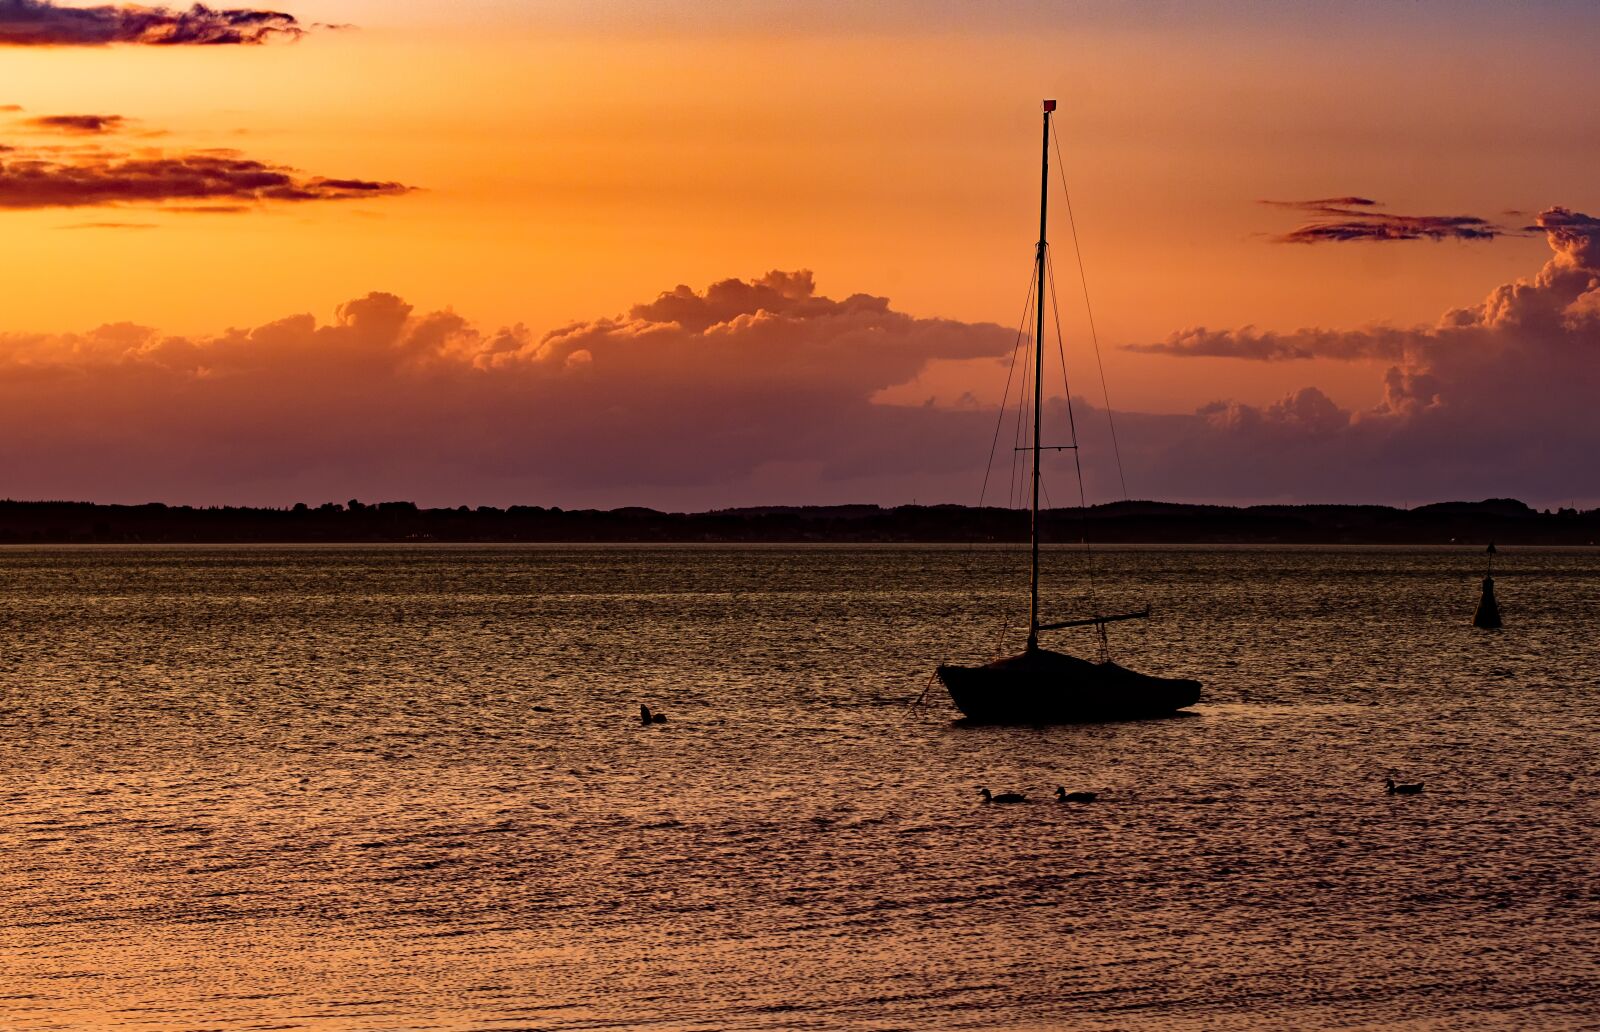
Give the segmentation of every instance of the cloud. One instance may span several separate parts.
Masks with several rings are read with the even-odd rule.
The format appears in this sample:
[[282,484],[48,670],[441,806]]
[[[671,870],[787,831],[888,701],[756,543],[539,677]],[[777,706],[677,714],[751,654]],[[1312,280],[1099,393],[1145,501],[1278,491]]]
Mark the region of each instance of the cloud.
[[[774,272],[758,278],[670,289],[615,316],[582,320],[538,334],[522,326],[486,329],[449,310],[422,313],[395,295],[376,292],[341,305],[327,323],[304,314],[207,337],[180,337],[122,323],[81,334],[0,336],[0,461],[12,496],[266,504],[358,498],[409,498],[424,504],[646,505],[685,508],[781,502],[975,501],[997,414],[978,406],[875,402],[889,388],[913,382],[931,362],[992,360],[998,384],[1016,336],[993,324],[913,317],[872,294],[822,295],[809,272]],[[1537,504],[1600,504],[1600,422],[1592,418],[1600,371],[1600,219],[1556,207],[1537,217],[1553,251],[1544,268],[1426,326],[1340,331],[1205,331],[1246,359],[1319,358],[1381,361],[1371,406],[1346,409],[1313,384],[1263,406],[1222,398],[1186,414],[1117,413],[1119,443],[1133,495],[1174,500],[1408,502],[1517,495]],[[1103,415],[1079,399],[1075,408],[1091,501],[1119,497]],[[1071,457],[1051,454],[1045,471],[1057,505],[1075,499]],[[1049,402],[1051,426],[1066,426],[1064,402]]]
[[[990,414],[875,405],[870,398],[884,387],[910,379],[929,361],[1008,355],[1015,333],[997,326],[909,316],[863,293],[836,299],[819,294],[809,272],[775,272],[750,281],[725,280],[698,292],[682,285],[617,316],[580,321],[538,335],[519,325],[488,331],[449,311],[419,312],[394,294],[374,293],[341,305],[327,324],[303,314],[207,338],[177,337],[126,324],[72,334],[0,337],[0,461],[12,496],[84,496],[275,502],[365,495],[440,501],[730,504],[748,498],[759,480],[780,468],[829,482],[867,475],[939,476],[967,470],[987,452]],[[771,488],[774,497],[804,488]]]
[[1318,214],[1351,214],[1344,209],[1357,206],[1370,207],[1381,206],[1381,202],[1358,196],[1348,196],[1300,201],[1287,201],[1265,200],[1259,203],[1270,206],[1288,208]]
[[145,230],[158,228],[154,223],[139,223],[104,221],[100,222],[79,223],[61,227],[69,229],[110,229],[133,230]]
[[171,205],[167,210],[186,211],[199,201],[209,210],[236,210],[252,204],[361,199],[407,193],[411,188],[398,182],[306,176],[294,169],[244,157],[230,151],[198,151],[156,154],[145,156],[10,149],[0,160],[0,209],[70,208],[134,204]]
[[250,206],[241,204],[201,204],[199,205],[166,205],[161,209],[166,212],[185,214],[223,214],[227,215],[244,213],[252,210]]
[[36,128],[80,135],[95,135],[111,133],[120,129],[125,121],[123,116],[109,115],[77,114],[45,116],[29,119],[27,124]]
[[[1556,206],[1539,214],[1532,229],[1543,232],[1554,254],[1537,276],[1498,287],[1480,305],[1446,312],[1435,326],[1406,328],[1375,326],[1357,330],[1299,329],[1287,332],[1261,331],[1253,326],[1224,330],[1197,327],[1174,332],[1165,341],[1124,346],[1129,351],[1190,357],[1222,357],[1266,361],[1302,359],[1426,361],[1441,354],[1467,353],[1482,346],[1480,339],[1492,333],[1519,334],[1534,331],[1588,332],[1600,297],[1600,219]],[[1583,342],[1562,343],[1561,347],[1582,348]]]
[[1505,228],[1477,216],[1412,216],[1373,211],[1381,202],[1356,196],[1298,201],[1262,201],[1265,205],[1292,209],[1313,217],[1312,221],[1275,238],[1277,242],[1306,244],[1359,241],[1403,241],[1429,239],[1490,240],[1510,232]]
[[1355,331],[1334,331],[1318,329],[1303,329],[1287,333],[1259,330],[1252,325],[1236,329],[1218,330],[1196,327],[1175,332],[1162,342],[1124,346],[1129,351],[1190,357],[1220,357],[1275,361],[1328,358],[1350,361],[1399,358],[1413,338],[1411,332],[1380,327]]
[[[360,199],[401,194],[413,189],[399,182],[340,177],[308,176],[295,169],[246,157],[236,150],[218,148],[167,152],[152,147],[125,153],[93,144],[15,146],[0,143],[0,209],[79,208],[136,204],[157,206],[172,213],[239,213],[265,203]],[[121,131],[130,120],[119,114],[58,114],[27,119],[22,124],[40,130],[77,136],[107,136]]]
[[85,7],[67,7],[48,0],[0,0],[0,46],[96,46],[112,44],[165,45],[257,45],[275,38],[297,39],[305,31],[291,14],[267,10],[213,8],[197,3],[186,10],[128,4],[108,4]]
[[1545,275],[1551,283],[1566,269],[1592,270],[1600,267],[1600,219],[1556,206],[1541,213],[1534,227],[1545,232],[1558,257],[1551,264],[1559,267],[1553,269],[1547,267]]
[[[1165,429],[1151,437],[1146,420],[1143,445],[1135,445],[1146,475],[1192,497],[1206,490],[1195,472],[1210,469],[1213,497],[1234,496],[1394,501],[1520,493],[1532,499],[1600,501],[1600,423],[1592,417],[1594,399],[1600,396],[1600,219],[1559,207],[1543,211],[1535,221],[1554,253],[1537,274],[1496,288],[1480,304],[1448,311],[1432,326],[1335,331],[1306,329],[1280,334],[1247,328],[1221,331],[1191,330],[1137,350],[1183,356],[1205,355],[1267,361],[1286,359],[1387,360],[1378,385],[1382,399],[1368,410],[1342,411],[1323,395],[1303,391],[1271,407],[1219,403],[1202,408],[1182,441]],[[1226,471],[1204,457],[1211,449],[1237,465]],[[1139,426],[1137,415],[1118,422]]]

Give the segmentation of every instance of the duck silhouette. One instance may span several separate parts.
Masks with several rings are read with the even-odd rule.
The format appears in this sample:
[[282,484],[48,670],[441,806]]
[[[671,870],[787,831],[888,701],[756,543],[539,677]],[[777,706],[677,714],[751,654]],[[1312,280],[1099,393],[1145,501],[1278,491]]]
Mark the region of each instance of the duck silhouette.
[[1022,803],[1026,801],[1025,793],[1008,792],[997,795],[993,795],[987,787],[978,787],[983,803],[1010,804]]
[[653,724],[663,724],[667,722],[667,717],[661,713],[653,713],[647,704],[640,704],[640,724],[647,726]]
[[1385,778],[1385,791],[1387,795],[1414,795],[1423,792],[1423,783],[1404,783],[1398,784],[1391,778]]
[[1063,786],[1058,786],[1055,792],[1056,800],[1061,803],[1091,803],[1096,801],[1098,797],[1097,793],[1084,791],[1066,792]]

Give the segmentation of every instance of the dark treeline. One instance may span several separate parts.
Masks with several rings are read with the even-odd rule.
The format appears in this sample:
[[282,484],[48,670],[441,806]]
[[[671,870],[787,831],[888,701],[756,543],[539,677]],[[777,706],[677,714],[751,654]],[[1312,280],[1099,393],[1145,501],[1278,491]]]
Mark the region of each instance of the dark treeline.
[[[421,509],[409,501],[261,508],[0,501],[0,543],[641,542],[1015,542],[1028,540],[1028,514],[1016,510],[949,505],[884,508],[873,505],[745,508],[686,514],[631,507],[612,510],[568,510],[531,506]],[[1481,502],[1449,502],[1408,509],[1361,505],[1277,505],[1238,507],[1131,501],[1042,513],[1046,541],[1128,543],[1321,543],[1467,544],[1474,543],[1590,545],[1600,539],[1600,510],[1540,512],[1514,500],[1494,499]]]

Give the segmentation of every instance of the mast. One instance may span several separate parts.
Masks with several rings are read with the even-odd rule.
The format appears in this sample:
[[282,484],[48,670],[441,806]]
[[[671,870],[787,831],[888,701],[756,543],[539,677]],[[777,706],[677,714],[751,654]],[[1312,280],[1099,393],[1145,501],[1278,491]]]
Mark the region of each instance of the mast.
[[1030,624],[1027,648],[1030,652],[1038,648],[1039,614],[1039,504],[1040,490],[1042,378],[1043,343],[1043,296],[1045,291],[1048,181],[1048,159],[1050,136],[1050,117],[1056,106],[1055,100],[1044,100],[1043,107],[1040,219],[1039,234],[1036,249],[1036,314],[1032,459],[1032,492],[1030,516],[1031,562],[1030,595]]

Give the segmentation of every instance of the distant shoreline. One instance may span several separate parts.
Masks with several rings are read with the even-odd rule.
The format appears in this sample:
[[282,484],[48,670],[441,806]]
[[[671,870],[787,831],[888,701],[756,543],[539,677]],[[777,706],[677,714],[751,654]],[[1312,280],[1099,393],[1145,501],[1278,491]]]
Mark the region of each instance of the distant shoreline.
[[[1014,543],[1028,540],[1026,511],[953,505],[881,507],[873,505],[752,507],[696,513],[671,513],[635,507],[606,510],[567,510],[534,506],[423,509],[409,502],[260,508],[0,501],[0,544],[103,544],[648,543]],[[1405,509],[1372,505],[1271,505],[1238,507],[1135,501],[1042,512],[1042,536],[1047,543],[1170,544],[1252,544],[1549,545],[1588,546],[1600,541],[1600,509],[1539,511],[1511,498],[1476,502],[1445,502]]]

